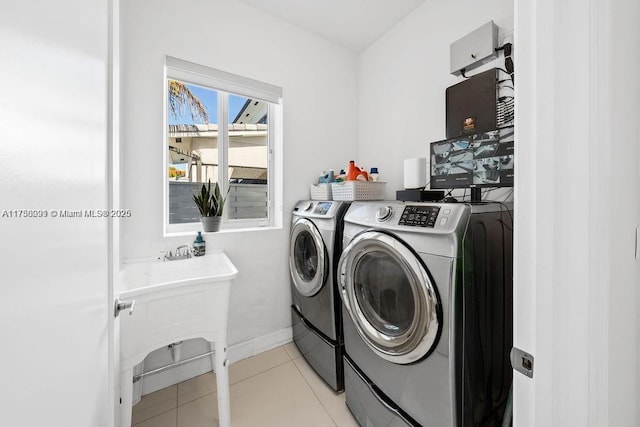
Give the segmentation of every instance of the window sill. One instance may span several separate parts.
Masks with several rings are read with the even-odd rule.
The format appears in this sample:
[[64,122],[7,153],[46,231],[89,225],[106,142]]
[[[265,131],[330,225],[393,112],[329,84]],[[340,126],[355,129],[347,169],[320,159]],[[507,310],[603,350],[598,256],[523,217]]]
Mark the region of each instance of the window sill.
[[164,232],[163,237],[173,237],[192,236],[199,231],[205,236],[211,235],[222,234],[228,234],[242,232],[269,231],[280,230],[284,227],[281,226],[257,226],[253,227],[231,228],[222,228],[218,231],[214,232],[205,232],[200,228],[194,228],[193,230],[183,231]]

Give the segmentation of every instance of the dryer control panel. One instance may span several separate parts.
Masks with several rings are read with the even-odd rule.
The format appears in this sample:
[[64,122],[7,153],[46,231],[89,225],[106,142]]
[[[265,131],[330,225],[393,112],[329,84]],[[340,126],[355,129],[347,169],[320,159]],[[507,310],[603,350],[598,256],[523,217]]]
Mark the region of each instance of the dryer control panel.
[[425,206],[407,205],[404,209],[399,221],[399,225],[427,227],[433,228],[435,226],[437,217],[440,210],[440,206]]

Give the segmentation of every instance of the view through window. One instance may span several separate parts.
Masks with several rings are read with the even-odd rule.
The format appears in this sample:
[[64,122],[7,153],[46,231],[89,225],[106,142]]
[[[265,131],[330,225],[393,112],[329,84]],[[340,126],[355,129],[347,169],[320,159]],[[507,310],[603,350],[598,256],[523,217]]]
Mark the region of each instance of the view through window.
[[200,223],[200,214],[191,196],[200,190],[203,184],[218,182],[226,200],[224,212],[224,222],[232,227],[268,225],[269,221],[272,191],[271,179],[272,173],[273,133],[270,126],[274,103],[250,95],[251,88],[242,88],[243,95],[216,87],[214,78],[211,85],[190,82],[173,76],[169,69],[167,73],[167,109],[166,178],[168,182],[167,201],[169,225]]

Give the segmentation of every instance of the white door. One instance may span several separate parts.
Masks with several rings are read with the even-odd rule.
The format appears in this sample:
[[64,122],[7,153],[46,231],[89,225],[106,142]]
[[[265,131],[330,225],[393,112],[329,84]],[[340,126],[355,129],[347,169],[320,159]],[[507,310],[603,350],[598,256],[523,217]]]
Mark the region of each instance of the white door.
[[110,349],[112,317],[108,281],[108,221],[91,216],[90,210],[107,208],[108,202],[108,26],[108,0],[58,1],[35,0],[27,2],[3,2],[0,18],[0,45],[2,93],[0,97],[0,167],[2,174],[0,181],[0,260],[2,283],[0,287],[0,339],[3,344],[0,396],[3,426],[113,426],[113,404],[111,400]]
[[638,77],[640,38],[637,22],[640,18],[640,4],[635,0],[570,0],[563,2],[549,0],[515,1],[516,135],[516,163],[514,345],[534,355],[533,379],[514,373],[514,421],[516,426],[584,425],[589,426],[636,426],[640,420],[636,411],[640,398],[638,391],[638,262],[636,258],[636,229],[640,220],[640,188],[638,168],[640,137],[637,124],[640,114]]

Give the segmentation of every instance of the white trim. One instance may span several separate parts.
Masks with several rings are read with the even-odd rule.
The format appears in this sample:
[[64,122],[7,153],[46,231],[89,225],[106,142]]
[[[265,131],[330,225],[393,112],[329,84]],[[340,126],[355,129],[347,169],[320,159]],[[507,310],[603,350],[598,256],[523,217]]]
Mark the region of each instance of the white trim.
[[165,66],[171,70],[170,75],[177,79],[196,84],[205,86],[214,87],[223,91],[241,95],[251,98],[258,98],[276,104],[280,103],[282,95],[282,89],[276,86],[206,66],[175,58],[170,56],[165,56]]
[[163,237],[167,237],[171,233],[193,231],[191,228],[187,229],[176,228],[169,224],[169,206],[168,202],[169,198],[169,190],[168,161],[168,142],[169,134],[168,113],[169,109],[168,102],[168,86],[167,82],[168,78],[168,70],[166,66],[163,69],[163,93],[163,98],[162,102],[163,106],[163,116],[162,121],[163,125],[162,136],[163,134],[162,155],[162,175],[163,195],[162,199],[163,207]]
[[[120,78],[120,27],[119,23],[120,5],[120,0],[108,0],[108,35],[107,110],[108,114],[107,125],[107,166],[106,170],[107,196],[107,206],[109,210],[120,208]],[[119,391],[120,365],[119,324],[112,315],[112,310],[108,309],[107,329],[108,341],[107,370],[107,418],[105,422],[107,426],[119,426]],[[107,308],[113,307],[115,296],[118,291],[118,277],[120,266],[120,223],[118,218],[110,218],[108,223],[107,238],[108,243],[107,264],[108,271],[107,284]]]
[[[535,285],[537,272],[535,254],[536,240],[536,228],[535,193],[536,183],[535,166],[536,162],[534,146],[537,137],[536,128],[537,119],[536,100],[537,90],[536,83],[537,17],[536,2],[525,0],[514,0],[514,67],[517,72],[517,78],[514,87],[515,117],[515,144],[514,160],[516,173],[514,180],[514,320],[514,338],[513,345],[538,357],[535,340],[536,322],[536,298]],[[536,398],[535,379],[529,379],[514,371],[513,376],[513,426],[535,426]],[[533,375],[538,375],[538,365]]]
[[[613,392],[610,375],[611,341],[610,283],[612,210],[608,195],[611,189],[614,145],[612,138],[612,73],[610,0],[589,0],[586,8],[577,0],[559,3],[552,0],[515,0],[516,133],[515,236],[514,345],[533,354],[535,358],[533,379],[514,373],[514,426],[577,425],[601,426],[610,424]],[[580,166],[568,172],[565,161],[570,158]]]
[[[229,145],[230,141],[229,134],[228,100],[228,94],[218,90],[218,124],[219,130],[217,142],[218,146],[218,180],[222,194],[228,194],[229,188],[229,176],[228,172],[229,158]],[[228,209],[223,210],[223,224],[228,224]]]
[[589,261],[589,274],[591,278],[589,290],[589,361],[589,400],[588,415],[589,425],[594,427],[607,425],[609,420],[609,368],[609,327],[610,301],[608,289],[610,263],[608,238],[610,234],[609,215],[609,204],[604,202],[608,199],[611,172],[613,145],[611,140],[610,77],[611,56],[609,47],[611,42],[609,0],[591,0],[589,4],[590,10],[590,60],[589,91],[590,95],[589,132],[593,136],[589,141],[589,170],[595,172],[590,175],[590,198],[597,202],[591,204],[592,210],[589,221],[590,242]]
[[[168,121],[168,92],[167,79],[174,79],[216,90],[218,95],[218,140],[222,148],[218,150],[218,165],[227,165],[229,139],[228,96],[231,94],[244,96],[251,99],[262,99],[268,103],[268,186],[267,190],[268,198],[267,218],[228,219],[228,212],[224,212],[221,230],[242,230],[247,228],[282,227],[283,174],[282,89],[276,86],[168,56],[165,59],[163,86],[163,137],[164,141],[163,164],[163,237],[201,231],[203,226],[198,222],[179,224],[169,224],[169,190],[167,165]],[[228,188],[228,170],[224,167],[218,167],[218,179],[222,193],[226,195]]]
[[284,118],[283,109],[283,100],[278,104],[271,104],[269,111],[270,116],[269,133],[270,142],[269,151],[269,192],[269,224],[274,227],[283,228],[284,170],[284,139],[283,122]]

